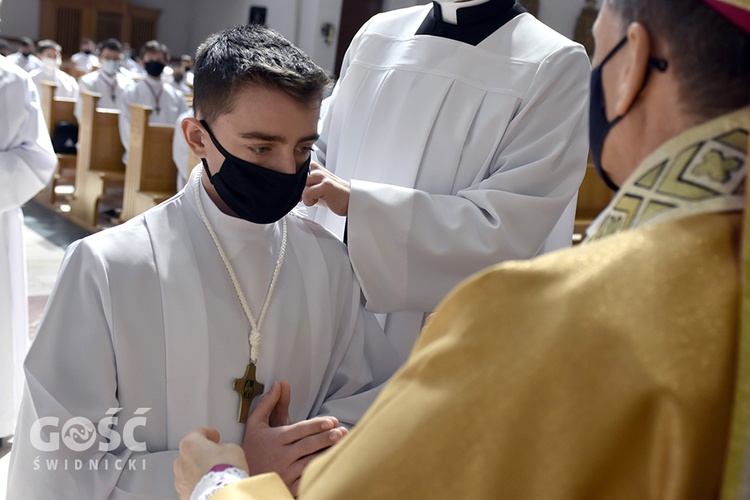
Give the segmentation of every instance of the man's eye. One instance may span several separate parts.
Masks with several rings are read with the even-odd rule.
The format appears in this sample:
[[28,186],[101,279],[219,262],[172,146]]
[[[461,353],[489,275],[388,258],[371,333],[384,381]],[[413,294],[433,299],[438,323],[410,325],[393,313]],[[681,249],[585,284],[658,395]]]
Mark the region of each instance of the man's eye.
[[270,148],[266,146],[250,146],[249,149],[255,153],[258,154],[262,154],[266,153],[270,151]]
[[302,146],[297,148],[298,152],[302,154],[307,154],[313,151],[313,147],[311,146]]

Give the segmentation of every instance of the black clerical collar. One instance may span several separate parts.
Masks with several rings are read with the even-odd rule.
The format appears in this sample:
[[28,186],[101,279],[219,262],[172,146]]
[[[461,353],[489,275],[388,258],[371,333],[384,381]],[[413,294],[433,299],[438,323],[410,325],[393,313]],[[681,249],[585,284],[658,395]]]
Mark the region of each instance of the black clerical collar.
[[456,12],[456,18],[457,24],[447,22],[443,19],[442,6],[438,1],[433,1],[433,7],[417,31],[415,35],[429,35],[452,39],[473,45],[477,45],[486,38],[519,14],[527,11],[514,0],[490,0],[478,5],[469,5],[459,7]]

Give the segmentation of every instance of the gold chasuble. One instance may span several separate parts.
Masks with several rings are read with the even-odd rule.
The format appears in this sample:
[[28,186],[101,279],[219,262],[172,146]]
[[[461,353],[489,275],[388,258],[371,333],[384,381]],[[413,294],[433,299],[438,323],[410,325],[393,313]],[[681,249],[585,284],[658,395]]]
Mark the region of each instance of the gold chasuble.
[[[736,383],[740,311],[739,255],[748,132],[747,108],[692,129],[663,145],[638,168],[599,220],[589,243],[527,261],[502,264],[469,278],[446,298],[420,337],[412,355],[351,434],[309,466],[302,479],[300,499],[544,499],[716,499],[722,490]],[[284,498],[279,477],[265,474],[225,487],[213,499]],[[742,431],[742,453],[747,447],[747,425]]]

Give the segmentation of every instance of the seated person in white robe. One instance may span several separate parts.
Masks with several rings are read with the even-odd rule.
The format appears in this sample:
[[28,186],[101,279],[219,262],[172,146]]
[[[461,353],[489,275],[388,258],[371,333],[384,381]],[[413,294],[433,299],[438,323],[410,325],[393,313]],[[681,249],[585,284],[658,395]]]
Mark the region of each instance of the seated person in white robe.
[[[122,99],[125,89],[134,84],[133,80],[122,71],[122,46],[117,39],[111,38],[100,43],[99,50],[101,65],[98,70],[81,76],[78,81],[80,90],[101,94],[97,104],[97,108],[115,110],[119,109],[117,101]],[[82,110],[82,100],[79,96],[74,108],[74,114],[79,122]]]
[[80,45],[80,51],[71,56],[71,60],[75,65],[77,70],[84,73],[90,72],[100,65],[100,60],[96,53],[97,47],[93,40],[86,38],[82,38]]
[[61,54],[61,46],[52,40],[43,40],[38,43],[37,51],[42,62],[42,67],[29,73],[41,94],[41,81],[48,81],[57,85],[54,95],[56,97],[60,97],[77,99],[79,92],[79,87],[75,78],[60,69],[62,61]]
[[[27,500],[57,498],[175,498],[172,467],[180,439],[194,426],[218,428],[223,440],[243,445],[254,472],[277,471],[292,489],[308,461],[346,434],[346,427],[355,424],[399,362],[376,319],[360,307],[360,289],[342,243],[322,227],[289,211],[298,203],[307,178],[322,92],[329,81],[324,71],[277,33],[263,26],[237,27],[210,37],[198,50],[194,117],[181,124],[191,150],[204,161],[189,178],[187,187],[171,199],[121,225],[71,244],[25,364],[26,386],[10,464],[9,497]],[[266,395],[244,424],[239,421],[251,398],[265,389]]]
[[120,113],[118,122],[121,140],[125,150],[124,162],[126,163],[130,136],[130,104],[138,104],[154,108],[149,118],[149,124],[174,125],[178,117],[189,109],[184,96],[170,84],[164,83],[162,77],[169,60],[169,52],[167,46],[155,40],[146,43],[141,51],[141,60],[146,73],[146,77],[126,89],[119,105]]
[[20,40],[18,51],[7,56],[7,58],[29,73],[34,70],[42,68],[42,62],[35,54],[35,45],[32,39],[24,35]]

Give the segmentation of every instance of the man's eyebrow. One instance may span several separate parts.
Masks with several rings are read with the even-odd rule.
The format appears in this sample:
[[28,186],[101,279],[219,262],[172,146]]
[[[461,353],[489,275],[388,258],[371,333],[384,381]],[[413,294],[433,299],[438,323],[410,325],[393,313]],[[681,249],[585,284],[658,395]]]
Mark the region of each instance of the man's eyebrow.
[[[285,143],[286,141],[284,137],[265,134],[261,132],[245,132],[239,134],[241,138],[246,139],[256,139],[268,142],[272,142]],[[317,141],[320,135],[316,133],[302,138],[297,142]]]
[[265,134],[260,132],[255,132],[252,131],[248,132],[244,132],[239,134],[241,138],[246,139],[257,139],[269,142],[285,142],[283,137]]

